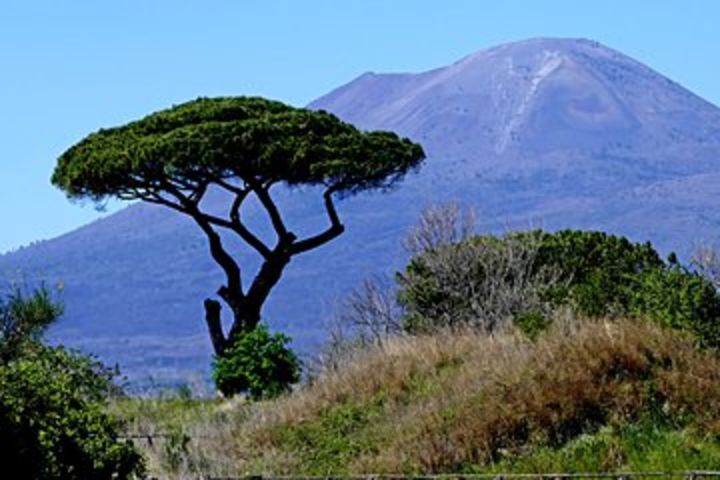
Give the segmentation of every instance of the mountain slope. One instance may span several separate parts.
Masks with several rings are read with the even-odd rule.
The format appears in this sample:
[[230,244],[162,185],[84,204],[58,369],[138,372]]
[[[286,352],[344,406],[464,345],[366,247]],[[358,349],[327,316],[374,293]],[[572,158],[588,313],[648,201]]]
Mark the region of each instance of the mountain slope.
[[[447,67],[420,74],[364,75],[312,103],[309,107],[325,109],[363,128],[394,130],[422,142],[431,157],[443,158],[447,161],[472,161],[474,171],[492,176],[503,176],[519,169],[601,167],[608,171],[592,171],[594,179],[603,179],[596,174],[619,174],[611,167],[624,167],[639,175],[652,176],[695,173],[716,167],[719,126],[717,108],[630,58],[594,42],[579,40],[537,39],[498,47],[473,54]],[[498,161],[498,157],[515,161]]]
[[[418,74],[365,74],[310,104],[310,108],[328,110],[364,129],[391,129],[422,143],[429,156],[423,168],[390,193],[363,194],[340,202],[339,209],[348,231],[330,245],[294,259],[264,312],[271,326],[288,331],[302,350],[311,351],[323,337],[324,324],[336,300],[371,272],[391,273],[406,261],[399,240],[423,207],[434,202],[458,199],[477,208],[483,229],[536,226],[604,229],[642,241],[651,240],[663,251],[675,249],[685,253],[697,239],[714,239],[720,230],[720,213],[715,209],[720,173],[720,110],[645,66],[613,50],[588,40],[532,39],[477,52],[449,66]],[[223,278],[210,260],[205,242],[189,220],[156,206],[136,205],[67,234],[0,257],[0,273],[63,282],[67,313],[52,337],[100,354],[106,361],[119,362],[134,380],[149,372],[160,382],[207,369],[210,350],[202,319],[202,300],[216,291]],[[278,187],[274,192],[290,224],[303,233],[323,229],[326,222],[318,193],[311,190],[289,191]],[[251,204],[245,215],[268,235],[269,231],[259,209]],[[257,259],[239,243],[234,244],[243,265],[257,267]],[[208,200],[208,208],[222,210],[225,199],[218,194]]]

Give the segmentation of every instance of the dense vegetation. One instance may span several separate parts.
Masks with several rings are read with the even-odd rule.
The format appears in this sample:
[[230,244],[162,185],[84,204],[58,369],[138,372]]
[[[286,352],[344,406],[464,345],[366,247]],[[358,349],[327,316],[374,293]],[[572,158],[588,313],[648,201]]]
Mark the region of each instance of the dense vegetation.
[[118,440],[121,423],[107,413],[108,396],[113,387],[110,372],[91,359],[60,347],[48,347],[41,343],[42,332],[60,315],[61,309],[51,298],[47,290],[41,289],[28,296],[16,289],[8,298],[0,300],[0,449],[3,467],[17,478],[79,480],[95,479],[128,478],[143,471],[143,462],[139,454],[130,443]]
[[263,403],[134,400],[116,405],[136,431],[183,431],[186,441],[153,445],[148,451],[153,468],[182,477],[204,473],[219,476],[252,473],[298,474],[514,472],[718,469],[720,465],[720,447],[716,440],[720,410],[720,360],[711,352],[698,350],[691,338],[648,322],[619,319],[611,321],[580,318],[556,322],[533,342],[515,333],[488,334],[473,332],[397,337],[355,353],[338,370],[329,370],[290,396]]
[[[421,473],[529,473],[603,471],[671,471],[719,468],[720,360],[717,355],[718,295],[712,282],[671,257],[665,262],[649,244],[634,244],[626,239],[598,232],[520,232],[499,237],[449,234],[448,224],[436,222],[442,232],[423,232],[415,256],[397,278],[399,306],[372,281],[350,303],[354,334],[335,343],[305,384],[277,399],[253,403],[239,398],[208,402],[186,399],[118,402],[114,406],[134,431],[176,431],[172,441],[147,449],[151,468],[172,475],[304,474]],[[264,333],[262,342],[282,346]]]
[[[178,478],[253,474],[472,473],[574,471],[720,469],[720,357],[720,303],[714,280],[682,265],[672,256],[665,262],[651,246],[600,232],[519,232],[502,236],[448,235],[448,224],[440,235],[426,231],[406,269],[397,275],[396,297],[371,283],[352,303],[353,334],[340,340],[310,373],[306,383],[290,390],[300,379],[300,361],[287,346],[288,338],[261,325],[240,334],[214,362],[214,381],[224,392],[241,395],[226,399],[195,399],[187,389],[176,396],[147,399],[112,397],[112,374],[91,359],[41,342],[43,332],[62,312],[44,288],[27,297],[18,290],[0,302],[0,445],[6,464],[29,478],[133,478],[147,466],[151,472]],[[150,436],[152,441],[140,440],[146,458],[117,437],[121,431],[132,437]]]
[[650,244],[635,244],[622,237],[596,232],[565,230],[552,233],[537,231],[511,233],[504,236],[473,236],[456,243],[444,244],[424,251],[412,259],[403,273],[398,275],[399,289],[398,297],[404,309],[403,328],[412,334],[448,327],[457,328],[469,326],[489,331],[506,326],[510,320],[531,334],[548,323],[555,311],[564,307],[583,317],[631,316],[651,319],[660,324],[691,332],[702,345],[720,347],[720,297],[710,281],[674,261],[664,262]]

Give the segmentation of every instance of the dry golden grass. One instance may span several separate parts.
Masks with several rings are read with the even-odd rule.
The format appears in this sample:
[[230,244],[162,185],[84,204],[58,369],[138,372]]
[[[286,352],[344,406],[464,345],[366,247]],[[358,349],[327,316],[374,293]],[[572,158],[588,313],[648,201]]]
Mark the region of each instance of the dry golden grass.
[[720,361],[713,354],[696,350],[691,340],[649,324],[629,321],[560,321],[534,343],[516,334],[481,335],[472,332],[396,338],[379,347],[356,353],[343,369],[326,372],[313,383],[284,398],[251,406],[232,403],[222,407],[226,420],[207,443],[192,446],[187,464],[205,463],[191,458],[209,450],[234,466],[225,474],[270,473],[280,474],[454,472],[472,465],[484,465],[542,446],[559,446],[583,433],[592,432],[605,425],[619,425],[640,420],[644,416],[658,415],[682,428],[689,426],[709,434],[720,430]]

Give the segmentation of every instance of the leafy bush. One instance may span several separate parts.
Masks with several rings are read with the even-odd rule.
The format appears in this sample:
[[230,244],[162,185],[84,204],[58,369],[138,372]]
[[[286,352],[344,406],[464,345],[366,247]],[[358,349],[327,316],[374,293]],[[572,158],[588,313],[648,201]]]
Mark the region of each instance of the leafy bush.
[[426,250],[414,257],[404,271],[397,276],[400,287],[398,299],[405,309],[405,329],[414,332],[440,327],[482,324],[484,330],[492,330],[518,317],[548,315],[550,310],[561,305],[569,305],[578,313],[590,316],[599,316],[627,311],[629,303],[627,287],[633,284],[633,276],[649,269],[663,267],[663,262],[649,244],[634,244],[624,238],[601,233],[567,230],[551,233],[534,230],[497,237],[489,235],[470,237],[459,243],[443,245]]
[[633,290],[629,310],[632,314],[649,318],[662,325],[691,332],[704,346],[720,347],[720,297],[712,284],[700,275],[690,272],[677,265],[669,268],[652,270],[639,277]]
[[26,296],[21,289],[14,290],[7,298],[0,300],[0,451],[3,467],[14,473],[17,478],[66,479],[91,479],[128,478],[143,471],[143,461],[130,443],[117,441],[119,422],[105,413],[108,393],[112,388],[111,373],[90,358],[68,351],[61,347],[51,348],[40,343],[42,333],[62,313],[62,307],[52,299],[47,289],[41,288]]
[[5,298],[0,298],[0,363],[5,363],[22,354],[23,348],[38,342],[48,326],[62,314],[62,305],[53,301],[49,291],[44,287],[37,289],[31,296],[27,296],[21,288],[17,287]]
[[226,395],[246,393],[253,399],[271,398],[288,391],[291,385],[299,380],[300,364],[298,358],[286,345],[290,338],[280,333],[271,335],[265,325],[260,324],[253,330],[241,333],[232,345],[224,352],[222,356],[216,357],[213,367],[213,377],[219,389]]
[[664,326],[691,332],[701,345],[720,348],[720,296],[710,280],[679,265],[675,254],[670,254],[668,263],[664,263],[649,243],[633,244],[624,238],[599,232],[582,232],[568,230],[545,235],[540,261],[557,265],[569,281],[566,290],[559,289],[553,292],[556,303],[570,303],[578,314],[590,316],[625,315],[646,318]]
[[536,311],[528,311],[517,314],[513,320],[514,327],[516,327],[531,340],[535,340],[543,331],[547,329],[551,322],[549,318],[541,313]]
[[554,302],[560,304],[571,304],[576,312],[583,315],[597,317],[628,312],[631,294],[637,275],[666,267],[659,255],[649,243],[633,243],[624,237],[612,235],[602,232],[588,231],[564,230],[553,233],[535,232],[515,234],[523,237],[540,234],[542,242],[538,255],[536,269],[546,264],[557,268],[566,283],[563,288],[558,288],[551,292]]
[[107,393],[110,387],[109,374],[98,364],[85,357],[60,348],[50,348],[37,344],[22,356],[0,366],[0,451],[3,457],[3,468],[13,472],[17,478],[68,479],[94,479],[127,478],[142,472],[142,459],[130,443],[119,441],[117,437],[119,426],[117,421],[105,413]]
[[710,281],[672,262],[667,265],[649,243],[633,243],[625,238],[604,233],[567,230],[551,233],[535,231],[508,234],[502,237],[486,236],[469,237],[459,243],[435,246],[414,257],[399,278],[398,300],[404,308],[403,327],[410,333],[424,332],[439,328],[468,326],[489,332],[512,322],[531,337],[547,326],[553,310],[566,306],[578,315],[590,317],[629,315],[648,318],[666,326],[691,332],[705,346],[720,347],[720,297]]

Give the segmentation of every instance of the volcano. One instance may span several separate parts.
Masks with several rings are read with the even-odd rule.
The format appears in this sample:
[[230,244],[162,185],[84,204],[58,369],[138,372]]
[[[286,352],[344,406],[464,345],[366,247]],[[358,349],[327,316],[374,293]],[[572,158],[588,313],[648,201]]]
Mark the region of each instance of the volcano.
[[[391,130],[423,144],[428,157],[423,167],[390,192],[356,195],[338,205],[347,233],[327,246],[294,259],[263,312],[272,328],[289,332],[299,350],[310,354],[320,343],[337,300],[370,274],[392,274],[408,260],[400,241],[426,205],[455,200],[476,208],[481,232],[540,227],[552,230],[562,228],[595,229],[625,235],[636,241],[650,241],[662,252],[678,251],[682,259],[699,240],[714,241],[720,232],[720,211],[715,206],[720,194],[720,109],[648,67],[599,43],[583,39],[532,39],[478,51],[448,66],[421,73],[364,74],[311,103],[308,108],[326,110],[363,129]],[[51,339],[98,354],[106,362],[119,363],[134,385],[160,385],[185,381],[192,375],[206,375],[211,351],[203,320],[202,301],[222,284],[222,275],[209,256],[204,238],[190,220],[160,207],[137,204],[60,237],[36,243],[0,257],[0,270],[5,276],[64,283],[65,318],[51,331]],[[289,224],[302,233],[323,228],[325,219],[319,194],[311,189],[274,191]],[[232,247],[250,274],[259,261],[241,243]],[[270,234],[259,209],[250,204],[246,217]],[[218,194],[209,200],[211,209],[222,210],[226,200]]]

